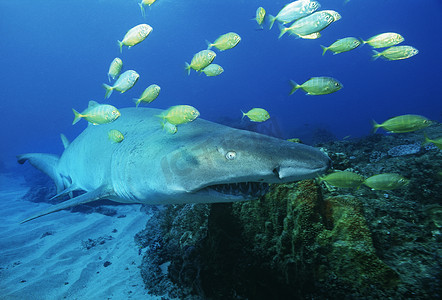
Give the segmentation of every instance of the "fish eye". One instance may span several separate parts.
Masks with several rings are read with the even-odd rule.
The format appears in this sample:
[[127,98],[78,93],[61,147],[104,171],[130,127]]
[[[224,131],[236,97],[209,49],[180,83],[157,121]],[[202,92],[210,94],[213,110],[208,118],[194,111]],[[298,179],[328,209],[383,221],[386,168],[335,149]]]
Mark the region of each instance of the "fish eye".
[[236,152],[234,151],[231,151],[227,152],[225,156],[227,158],[225,159],[231,160],[235,159],[236,155]]
[[335,86],[338,87],[339,85],[339,83],[335,82]]

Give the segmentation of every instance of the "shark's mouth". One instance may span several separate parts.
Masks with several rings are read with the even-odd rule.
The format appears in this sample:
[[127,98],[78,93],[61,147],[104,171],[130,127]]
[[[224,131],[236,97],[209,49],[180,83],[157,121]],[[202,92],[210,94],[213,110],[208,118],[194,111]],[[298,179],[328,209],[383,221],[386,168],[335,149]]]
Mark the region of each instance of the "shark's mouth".
[[269,184],[260,182],[241,182],[239,183],[219,184],[208,186],[207,185],[206,189],[217,191],[216,192],[228,195],[238,196],[246,198],[257,198],[265,195],[269,188]]

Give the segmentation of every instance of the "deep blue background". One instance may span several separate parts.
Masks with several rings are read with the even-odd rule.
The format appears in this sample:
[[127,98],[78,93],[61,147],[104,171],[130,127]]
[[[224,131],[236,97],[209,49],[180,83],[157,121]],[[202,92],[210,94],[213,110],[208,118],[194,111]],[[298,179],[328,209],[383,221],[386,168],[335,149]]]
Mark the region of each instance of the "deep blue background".
[[[240,120],[242,111],[258,106],[267,109],[272,117],[269,121],[273,132],[283,138],[308,137],[309,131],[319,126],[329,129],[339,138],[349,135],[361,137],[370,133],[372,119],[382,121],[390,117],[407,113],[420,114],[437,121],[442,120],[442,61],[441,57],[442,5],[440,0],[352,0],[344,6],[344,0],[321,0],[322,9],[335,9],[343,18],[326,29],[319,40],[304,40],[286,36],[278,40],[278,28],[258,30],[255,22],[251,20],[258,6],[263,6],[273,16],[289,1],[218,0],[158,0],[147,12],[147,17],[143,20],[136,0],[69,0],[21,1],[0,0],[0,26],[1,126],[0,159],[12,164],[15,154],[30,152],[62,153],[59,133],[65,133],[71,141],[87,126],[85,120],[72,127],[73,114],[71,108],[83,111],[89,100],[104,102],[104,90],[101,85],[106,82],[109,64],[116,55],[122,58],[125,70],[134,69],[140,74],[140,79],[133,89],[123,94],[115,92],[107,102],[120,108],[134,105],[131,98],[138,97],[148,85],[155,83],[161,86],[161,94],[150,106],[161,108],[179,104],[189,104],[198,108],[203,118],[215,121]],[[330,52],[321,57],[321,44],[328,46],[337,39],[350,36],[366,38],[388,31],[398,32],[406,38],[403,44],[416,47],[420,52],[417,56],[401,61],[371,60],[372,49],[367,44],[351,52],[333,56]],[[194,72],[188,77],[184,70],[184,62],[190,62],[194,53],[206,48],[205,40],[213,41],[220,35],[230,31],[236,31],[243,39],[236,48],[218,53],[215,61],[226,70],[220,77],[207,77]],[[302,90],[289,97],[289,78],[301,83],[314,76],[332,76],[341,81],[345,88],[333,94],[321,96],[306,96]],[[124,36],[127,30],[142,22],[153,26],[153,32],[145,41],[129,50],[125,47],[120,55],[116,41]]]

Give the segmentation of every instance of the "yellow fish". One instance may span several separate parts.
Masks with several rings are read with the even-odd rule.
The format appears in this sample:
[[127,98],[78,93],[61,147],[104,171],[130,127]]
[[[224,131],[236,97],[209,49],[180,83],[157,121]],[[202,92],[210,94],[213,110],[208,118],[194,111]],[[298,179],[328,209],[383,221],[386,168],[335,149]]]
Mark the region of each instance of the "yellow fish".
[[270,117],[269,113],[264,109],[260,108],[253,108],[246,113],[245,113],[241,111],[243,114],[242,118],[244,118],[246,115],[251,121],[256,122],[263,122],[269,119]]
[[263,7],[259,7],[256,11],[256,15],[255,19],[258,24],[262,30],[262,24],[265,18],[266,12],[264,8]]
[[338,80],[331,77],[313,77],[300,85],[292,80],[289,81],[292,86],[292,91],[288,94],[291,95],[299,89],[303,89],[309,95],[323,95],[332,93],[339,90],[344,87]]
[[376,123],[373,119],[373,129],[372,133],[376,132],[378,128],[382,128],[387,131],[394,133],[401,133],[410,132],[422,129],[428,127],[432,122],[426,118],[422,116],[418,115],[406,114],[408,115],[403,115],[391,118],[380,124]]
[[224,72],[224,70],[220,65],[216,64],[210,64],[202,70],[206,75],[207,76],[217,76]]
[[162,126],[163,130],[167,130],[165,131],[171,134],[175,134],[177,131],[177,126],[172,124],[167,121],[163,121],[165,122],[162,122]]
[[190,74],[190,70],[193,69],[196,71],[200,71],[212,63],[216,56],[216,52],[209,50],[202,50],[194,55],[190,64],[186,63],[185,69],[188,71],[188,75]]
[[175,105],[177,106],[173,106],[159,116],[168,122],[173,125],[179,125],[191,122],[197,118],[200,114],[198,110],[195,108],[191,106],[187,105]]
[[159,94],[161,89],[158,85],[154,84],[153,84],[146,88],[139,99],[135,98],[133,99],[136,105],[137,108],[141,102],[151,103],[153,101],[157,98]]
[[109,66],[108,77],[110,83],[112,77],[112,81],[113,80],[120,74],[123,64],[121,59],[117,57],[111,62],[110,68]]
[[222,51],[234,48],[241,40],[241,37],[237,34],[233,32],[229,32],[229,33],[224,34],[217,38],[214,43],[211,43],[207,41],[208,46],[208,50],[214,47],[221,51]]
[[374,48],[384,48],[393,46],[398,44],[404,41],[404,39],[400,34],[391,32],[386,32],[388,33],[384,33],[376,35],[370,38],[366,41],[361,41],[365,44],[366,43],[373,47]]
[[364,181],[364,184],[374,190],[391,190],[402,187],[403,186],[407,184],[408,184],[409,180],[405,178],[398,174],[390,173],[383,173],[385,174],[380,174],[372,176],[368,178]]
[[110,140],[114,143],[119,143],[123,141],[124,137],[124,135],[119,131],[115,129],[113,129],[108,131],[108,136]]
[[94,101],[90,101],[88,108],[81,113],[77,112],[74,108],[73,110],[75,117],[73,121],[72,125],[76,124],[81,118],[83,118],[94,125],[110,123],[116,120],[121,114],[118,109],[111,105],[103,104],[99,104]]
[[318,177],[320,178],[320,182],[325,181],[330,184],[336,187],[345,188],[357,188],[364,182],[364,178],[360,175],[352,172],[346,171],[337,171],[323,177]]
[[411,46],[393,46],[381,52],[376,52],[378,51],[373,50],[373,54],[372,59],[375,60],[380,57],[382,57],[386,59],[391,61],[404,59],[409,58],[418,54],[419,51],[415,48]]
[[120,91],[120,93],[123,93],[130,89],[134,86],[137,81],[139,77],[139,75],[136,71],[132,70],[128,70],[121,74],[118,79],[113,86],[110,86],[106,84],[103,84],[103,88],[104,87],[106,91],[105,95],[105,99],[109,98],[114,90]]
[[432,140],[433,139],[429,139],[429,138],[426,134],[425,132],[424,134],[425,140],[422,145],[429,144],[427,143],[432,143],[438,148],[442,150],[442,137],[437,138]]
[[122,52],[122,46],[124,45],[129,47],[127,48],[130,48],[135,45],[139,44],[141,42],[150,34],[153,29],[150,25],[146,24],[140,24],[130,29],[125,35],[122,41],[118,41],[120,52]]
[[329,50],[331,51],[335,54],[337,54],[349,51],[354,49],[361,45],[361,41],[359,39],[352,37],[348,37],[346,38],[340,39],[330,45],[330,46],[326,47],[321,45],[323,51],[322,55],[324,55],[328,49]]
[[145,15],[145,11],[144,6],[150,6],[157,0],[143,0],[139,3],[138,3],[140,7],[142,16],[144,19]]

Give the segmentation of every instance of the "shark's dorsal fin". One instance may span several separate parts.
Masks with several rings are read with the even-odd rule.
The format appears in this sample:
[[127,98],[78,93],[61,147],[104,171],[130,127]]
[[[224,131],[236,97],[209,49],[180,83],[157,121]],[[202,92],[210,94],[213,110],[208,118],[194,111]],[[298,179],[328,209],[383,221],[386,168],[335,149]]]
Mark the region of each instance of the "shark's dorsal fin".
[[19,223],[24,223],[29,221],[51,213],[55,212],[78,205],[87,203],[106,198],[113,195],[114,193],[112,189],[107,187],[101,187],[97,189],[86,193],[56,205],[52,206],[48,209],[30,217],[29,217]]
[[70,143],[66,136],[64,134],[60,134],[60,137],[62,141],[64,148],[65,150],[70,144]]

